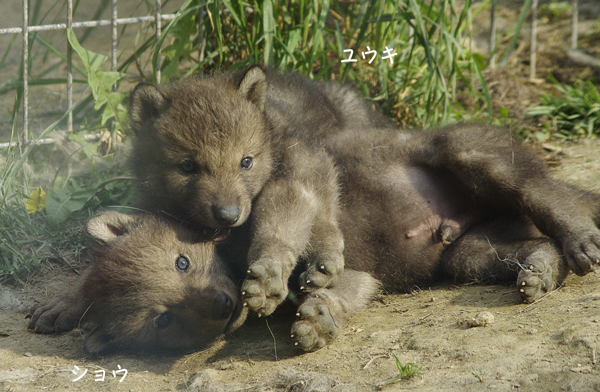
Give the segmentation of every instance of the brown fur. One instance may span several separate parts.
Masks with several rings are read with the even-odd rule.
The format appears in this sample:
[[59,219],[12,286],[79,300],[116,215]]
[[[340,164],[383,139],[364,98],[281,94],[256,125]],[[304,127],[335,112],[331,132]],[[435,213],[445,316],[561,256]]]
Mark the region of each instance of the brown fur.
[[252,68],[234,82],[231,75],[224,74],[205,79],[191,79],[181,83],[162,86],[140,84],[132,93],[130,107],[131,126],[135,133],[132,161],[138,184],[138,206],[144,210],[172,215],[197,230],[201,228],[240,230],[242,225],[251,226],[251,243],[248,255],[248,276],[242,287],[246,306],[260,315],[269,315],[287,296],[287,282],[300,256],[309,261],[307,286],[326,287],[336,284],[343,269],[343,238],[337,223],[338,212],[337,173],[329,156],[320,149],[313,148],[286,131],[284,124],[273,125],[265,114],[266,74],[259,68]]
[[[246,310],[242,306],[236,277],[226,263],[221,262],[211,241],[174,223],[147,215],[132,216],[115,212],[104,212],[90,219],[87,227],[91,237],[96,241],[94,248],[94,261],[70,292],[37,309],[30,320],[30,328],[42,333],[57,333],[70,330],[78,326],[82,329],[87,352],[96,353],[110,349],[142,350],[185,349],[206,345],[228,330],[236,329],[244,321]],[[177,259],[182,256],[190,263],[186,271],[177,268]],[[198,325],[191,330],[190,325]]]
[[[574,188],[549,178],[542,162],[500,130],[482,125],[459,125],[428,132],[396,129],[374,114],[357,120],[361,126],[356,128],[350,120],[358,112],[368,113],[353,94],[334,84],[316,84],[299,78],[275,75],[264,102],[265,121],[280,122],[282,140],[288,137],[300,138],[308,148],[301,155],[287,154],[289,164],[302,167],[311,155],[326,152],[338,168],[342,211],[338,219],[344,236],[346,272],[336,287],[315,289],[304,297],[292,330],[296,343],[305,350],[314,350],[330,342],[340,331],[349,316],[364,307],[376,288],[375,277],[390,291],[407,291],[417,285],[422,287],[444,276],[460,281],[515,281],[525,301],[534,301],[559,284],[571,268],[580,275],[597,269],[600,258],[600,196]],[[268,242],[257,241],[256,233],[261,231],[261,224],[277,230],[281,219],[283,228],[292,230],[294,221],[301,226],[318,218],[316,211],[307,207],[314,198],[303,200],[305,211],[281,208],[271,211],[271,220],[262,217],[233,231],[229,242],[218,244],[216,254],[210,251],[212,244],[195,245],[205,248],[192,263],[217,267],[218,274],[206,278],[205,268],[192,274],[218,292],[233,282],[239,287],[235,278],[227,284],[227,269],[241,280],[249,260],[251,270],[253,257],[244,256],[269,247]],[[128,338],[112,327],[114,320],[142,315],[152,306],[140,300],[149,297],[160,303],[164,291],[186,292],[186,286],[171,280],[166,272],[143,266],[136,279],[147,282],[131,295],[144,305],[140,308],[110,308],[107,317],[94,325],[108,329],[125,343]],[[147,259],[136,259],[135,263],[160,264],[173,270],[173,256],[165,258],[160,249],[178,248],[181,233],[190,233],[188,229],[171,223],[163,224],[155,218],[141,217],[141,221],[151,220],[153,229],[166,231],[154,239],[156,254]],[[68,300],[60,300],[35,313],[29,327],[39,331],[53,331],[53,320],[78,318],[84,306],[80,304],[68,311],[64,305]],[[131,254],[142,253],[147,244],[146,237],[121,236]],[[288,206],[298,202],[297,195],[302,193],[289,184],[274,194]],[[96,284],[95,298],[110,297],[116,284],[106,275]],[[185,323],[184,329],[191,335],[205,325],[201,322]],[[317,240],[328,233],[313,229],[309,243],[320,246]],[[145,330],[153,320],[140,318],[131,328]],[[265,197],[266,203],[252,205],[252,214],[277,202]],[[316,117],[331,130],[328,134],[315,123],[315,129],[300,123],[313,124]],[[111,262],[103,255],[109,253],[111,245],[99,253],[96,263]],[[323,109],[303,103],[312,93]],[[150,334],[140,334],[149,349],[156,345]],[[286,126],[285,110],[296,114]],[[304,252],[300,258],[310,262],[313,252]],[[204,312],[199,317],[209,325],[212,321]],[[338,185],[327,182],[331,192],[337,192]],[[168,287],[151,284],[162,278]],[[304,272],[300,278],[301,286],[309,279]],[[240,317],[228,325],[240,325],[244,314]],[[194,306],[196,299],[186,296],[189,306]],[[245,76],[222,76],[226,81]],[[283,272],[272,270],[272,275],[281,278]],[[90,282],[98,274],[91,272],[86,279]],[[295,149],[296,143],[279,147]],[[238,308],[240,299],[230,295]],[[296,115],[306,109],[310,116]],[[111,270],[118,276],[120,267]],[[306,269],[314,268],[314,264],[308,263]]]

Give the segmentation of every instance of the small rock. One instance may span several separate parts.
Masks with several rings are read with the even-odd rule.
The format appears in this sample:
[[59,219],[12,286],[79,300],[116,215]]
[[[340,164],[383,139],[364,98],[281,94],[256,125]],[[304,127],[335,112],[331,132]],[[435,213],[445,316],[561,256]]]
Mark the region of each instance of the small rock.
[[487,311],[483,311],[478,314],[472,318],[463,319],[458,322],[458,325],[465,325],[470,328],[486,326],[490,324],[494,321],[494,315]]

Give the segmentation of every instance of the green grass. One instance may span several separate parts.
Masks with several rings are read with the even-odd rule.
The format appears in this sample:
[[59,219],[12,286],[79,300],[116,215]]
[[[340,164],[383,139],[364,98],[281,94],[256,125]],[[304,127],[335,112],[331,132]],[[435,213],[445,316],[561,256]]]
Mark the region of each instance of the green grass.
[[[65,66],[66,50],[57,44],[59,34],[66,34],[74,49],[76,85],[80,87],[77,101],[71,109],[75,117],[75,130],[68,139],[80,147],[68,151],[48,172],[48,159],[57,155],[50,147],[33,146],[7,149],[0,152],[6,163],[0,170],[0,222],[3,235],[0,245],[0,282],[23,280],[44,260],[72,258],[82,246],[80,231],[74,229],[99,208],[131,204],[131,183],[110,141],[128,139],[126,105],[129,87],[122,87],[123,82],[157,81],[158,46],[162,49],[160,67],[162,83],[221,69],[231,69],[257,63],[283,70],[294,70],[318,80],[335,80],[352,83],[367,99],[402,125],[425,127],[491,113],[490,100],[482,74],[487,64],[484,58],[462,46],[469,37],[469,21],[472,17],[471,0],[359,0],[350,2],[265,0],[251,2],[236,0],[188,0],[183,3],[176,19],[164,24],[160,41],[155,45],[151,26],[142,26],[135,52],[120,52],[118,72],[108,72],[104,55],[86,44],[92,30],[30,35],[31,56],[42,64],[31,72],[30,85],[63,86],[65,79],[49,77],[54,71]],[[22,90],[22,71],[0,85],[0,93],[17,92],[12,115],[12,140],[20,140],[19,124]],[[56,23],[41,9],[65,9],[65,0],[34,0],[31,7],[31,24]],[[27,194],[42,185],[47,193],[45,210],[34,215],[27,214],[24,207]],[[467,113],[455,102],[455,95],[460,84],[481,103],[473,113]],[[42,133],[49,135],[65,124],[64,115]],[[100,142],[86,142],[85,136],[94,133],[111,135]],[[371,64],[360,56],[368,48],[377,51],[377,57]],[[95,19],[109,6],[110,1],[102,0],[97,7]],[[12,45],[0,55],[0,67],[8,56],[15,55]],[[346,49],[353,49],[356,62],[340,62],[347,57]],[[387,47],[393,49],[393,62],[382,58]],[[140,2],[139,6],[152,14],[152,2]],[[67,169],[75,165],[86,169],[73,172]],[[119,86],[115,93],[111,88],[113,82]],[[31,247],[23,248],[30,241]]]
[[51,261],[69,265],[78,259],[85,242],[85,238],[82,232],[81,225],[72,221],[58,229],[47,221],[42,215],[31,215],[26,212],[22,199],[25,195],[15,194],[14,197],[18,200],[8,201],[0,212],[0,284],[17,282],[22,283],[28,277],[38,272],[42,261]]
[[600,91],[594,79],[585,80],[581,78],[574,81],[573,85],[561,85],[550,75],[552,83],[558,94],[545,94],[541,97],[543,104],[532,108],[527,111],[528,116],[537,116],[542,122],[542,128],[535,135],[539,140],[543,141],[551,137],[562,139],[573,139],[583,137],[597,137],[600,133]]
[[404,379],[409,379],[415,376],[422,374],[422,366],[416,364],[412,362],[409,362],[405,364],[402,364],[399,359],[395,352],[391,352],[395,359],[395,363],[398,371],[398,375],[385,383],[389,385]]

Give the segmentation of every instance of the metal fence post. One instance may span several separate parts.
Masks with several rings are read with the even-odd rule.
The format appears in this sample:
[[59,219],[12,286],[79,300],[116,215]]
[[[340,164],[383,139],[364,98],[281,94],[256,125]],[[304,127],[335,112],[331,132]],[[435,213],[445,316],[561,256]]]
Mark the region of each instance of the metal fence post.
[[28,60],[29,54],[29,47],[28,34],[29,30],[28,19],[28,0],[23,0],[23,24],[22,28],[23,40],[22,63],[23,69],[23,98],[23,145],[27,144],[29,140],[28,129],[28,72],[29,64]]
[[573,0],[572,3],[572,28],[571,45],[571,49],[577,49],[578,43],[578,0]]
[[160,57],[161,51],[160,46],[158,45],[161,35],[161,0],[156,0],[156,19],[155,23],[156,33],[156,42],[157,44],[156,49],[158,52],[156,66],[156,82],[159,83],[161,82],[161,70],[160,72],[161,61]]
[[[72,64],[72,48],[70,44],[67,39],[67,104],[69,109],[73,104],[73,87]],[[73,13],[73,7],[72,0],[67,0],[67,28],[70,29],[72,28]],[[72,110],[68,113],[67,124],[67,132],[70,133],[73,131],[73,114]]]
[[536,50],[537,52],[537,14],[538,0],[533,0],[532,7],[531,37],[530,65],[530,80],[534,79],[536,75],[537,55]]

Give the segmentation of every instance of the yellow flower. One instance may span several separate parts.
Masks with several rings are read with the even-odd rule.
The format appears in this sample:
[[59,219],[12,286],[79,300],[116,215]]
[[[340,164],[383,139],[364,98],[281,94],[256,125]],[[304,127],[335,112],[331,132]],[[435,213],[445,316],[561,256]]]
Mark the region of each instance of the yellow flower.
[[26,202],[26,207],[29,214],[34,214],[43,210],[45,206],[46,196],[46,192],[41,188],[43,187],[39,187],[31,192]]

